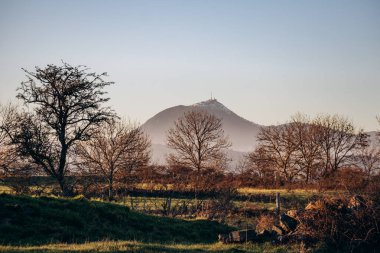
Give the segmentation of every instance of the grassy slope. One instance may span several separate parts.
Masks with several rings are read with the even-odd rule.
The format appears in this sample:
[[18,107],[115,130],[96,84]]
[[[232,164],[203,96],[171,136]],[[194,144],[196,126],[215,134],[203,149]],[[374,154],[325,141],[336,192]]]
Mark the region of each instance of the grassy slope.
[[106,203],[94,202],[83,200],[56,199],[43,197],[37,198],[0,194],[0,245],[37,245],[49,243],[67,243],[106,240],[136,240],[144,242],[209,243],[215,241],[218,233],[225,233],[232,229],[212,221],[187,221],[176,219],[150,216],[134,212],[123,206]]

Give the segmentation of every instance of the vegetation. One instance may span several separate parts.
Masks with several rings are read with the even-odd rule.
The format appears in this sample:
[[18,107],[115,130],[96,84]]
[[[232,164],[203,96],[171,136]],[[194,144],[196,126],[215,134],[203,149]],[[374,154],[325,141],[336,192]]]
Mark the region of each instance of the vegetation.
[[88,176],[95,176],[102,179],[107,182],[108,194],[109,201],[114,198],[114,187],[115,183],[125,183],[131,180],[129,177],[133,177],[133,173],[139,168],[147,166],[150,160],[150,142],[141,129],[125,122],[113,120],[102,125],[102,129],[94,134],[91,139],[76,146],[77,163],[75,164],[79,167],[82,174],[88,173]]
[[186,113],[176,121],[173,128],[168,131],[168,146],[173,149],[175,153],[170,154],[168,160],[169,164],[182,167],[187,167],[196,170],[198,175],[203,170],[209,168],[225,168],[226,155],[224,151],[232,145],[224,135],[222,127],[222,120],[204,111],[191,111]]
[[114,240],[136,240],[145,242],[196,243],[208,243],[215,242],[219,233],[225,233],[233,229],[227,226],[216,223],[218,222],[200,220],[190,221],[162,217],[150,216],[134,212],[123,206],[80,199],[57,199],[44,197],[36,198],[24,196],[16,196],[1,194],[0,199],[0,245],[38,245],[50,243],[81,243],[91,241]]
[[29,167],[36,170],[35,174],[44,173],[57,181],[64,195],[73,195],[72,189],[66,179],[70,167],[68,161],[71,149],[78,142],[90,139],[101,123],[107,121],[115,116],[113,112],[103,104],[110,99],[102,97],[105,93],[103,88],[113,83],[102,81],[105,74],[88,73],[87,69],[81,66],[75,67],[65,63],[61,66],[49,65],[45,68],[36,67],[36,73],[25,70],[28,80],[22,83],[17,96],[25,105],[32,107],[32,112],[23,112],[11,111],[7,116],[1,127],[2,132],[5,132],[10,143],[19,156],[29,160]]
[[[168,146],[174,151],[168,157],[166,165],[150,164],[150,141],[140,127],[124,122],[107,107],[104,88],[113,83],[102,80],[106,74],[88,73],[88,69],[63,63],[62,66],[49,65],[45,68],[36,68],[36,73],[26,71],[28,80],[20,85],[18,97],[31,109],[29,113],[13,105],[0,106],[0,194],[0,231],[0,245],[0,251],[27,252],[84,252],[88,251],[183,252],[284,252],[311,250],[340,250],[373,249],[379,237],[380,175],[380,150],[368,144],[368,136],[343,117],[326,115],[312,119],[299,113],[286,124],[262,128],[258,136],[259,146],[242,160],[235,173],[226,171],[228,161],[225,150],[232,145],[225,136],[222,127],[222,120],[204,111],[189,111],[178,119],[168,133]],[[215,243],[218,235],[223,242],[237,242],[226,235],[231,229],[255,229],[254,234],[262,239],[258,243],[239,245]],[[294,227],[281,224],[283,216],[293,220]],[[276,193],[281,193],[280,210],[275,204]],[[62,198],[75,195],[79,198]],[[287,211],[295,216],[288,216]],[[326,248],[317,246],[324,244]]]
[[358,151],[364,149],[367,145],[367,137],[362,131],[356,132],[352,123],[346,119],[337,115],[333,116],[328,115],[318,117],[313,120],[308,119],[308,116],[296,115],[290,123],[279,126],[272,126],[263,128],[257,137],[259,144],[255,151],[251,153],[247,156],[246,169],[252,170],[259,177],[266,179],[270,178],[280,185],[301,182],[308,184],[333,176],[340,169],[354,165],[358,156]]
[[[66,253],[105,252],[127,252],[150,253],[162,252],[175,253],[198,253],[202,252],[207,253],[207,252],[214,253],[235,253],[237,252],[242,253],[255,252],[278,253],[292,252],[296,253],[300,252],[301,246],[297,244],[293,245],[272,245],[268,243],[258,244],[250,244],[252,243],[238,245],[234,244],[223,244],[219,243],[209,244],[168,244],[148,243],[133,241],[102,241],[100,242],[95,242],[80,244],[50,244],[38,246],[0,246],[0,252],[7,252],[32,253],[36,252],[55,253],[68,252]],[[319,252],[318,248],[310,252]]]

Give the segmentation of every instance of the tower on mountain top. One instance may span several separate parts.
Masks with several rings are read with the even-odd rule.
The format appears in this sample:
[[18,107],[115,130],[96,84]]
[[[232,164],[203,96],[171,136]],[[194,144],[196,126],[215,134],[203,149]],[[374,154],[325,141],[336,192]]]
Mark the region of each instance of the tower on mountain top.
[[217,98],[213,97],[212,91],[211,93],[211,97],[209,101],[216,101],[216,99]]

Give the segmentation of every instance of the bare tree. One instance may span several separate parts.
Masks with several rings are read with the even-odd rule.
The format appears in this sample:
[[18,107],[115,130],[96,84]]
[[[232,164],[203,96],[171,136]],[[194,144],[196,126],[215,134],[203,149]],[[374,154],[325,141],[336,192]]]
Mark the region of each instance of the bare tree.
[[302,179],[308,184],[311,180],[316,180],[322,177],[326,178],[335,173],[339,168],[353,164],[356,155],[358,151],[367,145],[367,137],[362,131],[356,132],[352,123],[346,119],[340,116],[321,116],[311,120],[305,115],[298,114],[293,116],[291,122],[283,125],[278,126],[264,127],[258,135],[259,144],[256,150],[247,156],[248,164],[252,163],[258,168],[273,168],[275,174],[289,182]]
[[11,170],[15,167],[15,161],[17,160],[17,156],[14,148],[11,144],[7,134],[6,133],[6,126],[15,119],[16,108],[10,104],[6,106],[0,105],[0,181],[4,181],[9,175]]
[[186,113],[176,121],[174,127],[169,130],[168,135],[168,146],[175,151],[175,153],[171,153],[168,158],[169,163],[189,167],[199,172],[203,169],[217,166],[223,163],[226,159],[225,149],[231,146],[231,144],[225,136],[222,127],[222,120],[204,111],[193,110]]
[[13,144],[7,133],[7,129],[14,126],[15,122],[19,122],[20,120],[18,113],[18,107],[12,104],[9,104],[4,106],[0,105],[0,181],[4,182],[9,187],[13,188],[13,190],[19,193],[26,193],[29,189],[29,182],[32,177],[38,174],[38,173],[27,158],[22,157],[18,151],[17,146]]
[[168,131],[168,146],[176,152],[169,154],[167,159],[169,164],[184,167],[188,167],[196,171],[197,178],[195,184],[198,184],[202,171],[208,168],[221,168],[225,166],[227,159],[225,150],[232,145],[225,136],[222,127],[222,120],[204,111],[194,110],[187,112],[175,122],[175,126]]
[[278,177],[283,178],[287,182],[291,182],[301,171],[295,159],[297,149],[297,145],[294,130],[291,124],[286,124],[279,126],[263,127],[257,137],[259,144],[255,153],[251,154],[250,159],[254,160],[257,164],[261,164],[261,166],[271,166]]
[[376,171],[380,171],[380,151],[378,147],[369,147],[371,146],[364,148],[359,150],[359,151],[356,157],[359,167],[363,169],[363,170],[366,174],[367,178],[368,179],[376,173]]
[[299,113],[293,116],[292,116],[290,125],[293,129],[295,139],[294,141],[297,147],[295,158],[297,163],[301,170],[305,178],[305,184],[309,183],[312,179],[317,179],[317,170],[321,163],[321,149],[319,145],[319,139],[318,128],[313,124],[308,116]]
[[124,122],[116,121],[112,121],[112,122],[105,124],[101,130],[95,134],[92,139],[77,145],[76,151],[79,161],[78,165],[84,168],[88,168],[90,175],[101,177],[107,181],[108,197],[111,200],[114,196],[114,187],[115,181],[120,180],[131,174],[132,171],[148,164],[150,160],[150,141],[140,128]]
[[242,182],[249,182],[253,186],[257,185],[266,186],[273,185],[275,181],[275,175],[280,174],[276,170],[275,164],[272,157],[268,154],[266,149],[261,147],[257,147],[254,151],[249,153],[245,155],[241,161],[240,166],[241,172],[240,170],[240,175]]
[[106,94],[102,89],[113,83],[102,80],[106,73],[99,74],[91,73],[83,66],[74,67],[64,62],[62,66],[48,65],[44,68],[36,67],[35,73],[25,70],[28,80],[22,83],[17,97],[23,101],[26,106],[30,106],[31,112],[25,112],[19,115],[19,121],[15,122],[14,126],[6,129],[7,134],[12,140],[13,144],[17,145],[19,153],[26,157],[30,157],[34,163],[46,173],[57,181],[63,194],[72,195],[72,189],[66,179],[69,170],[68,161],[69,152],[74,145],[81,141],[90,139],[97,127],[102,123],[114,117],[114,113],[107,107],[102,107],[109,99],[102,96]]
[[325,116],[320,116],[313,120],[313,124],[317,127],[316,133],[318,137],[318,143],[322,152],[322,163],[320,175],[323,177],[327,177],[334,173],[343,166],[347,166],[353,163],[357,151],[362,148],[368,145],[367,140],[367,135],[361,130],[357,132],[352,122],[345,118],[338,115],[330,116],[332,115],[323,115]]

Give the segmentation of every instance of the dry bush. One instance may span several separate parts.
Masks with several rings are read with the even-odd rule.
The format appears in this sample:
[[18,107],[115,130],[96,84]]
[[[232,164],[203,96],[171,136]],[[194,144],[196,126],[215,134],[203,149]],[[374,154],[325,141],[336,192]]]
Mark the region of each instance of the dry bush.
[[276,217],[272,214],[263,214],[265,215],[261,215],[258,219],[256,227],[256,231],[263,231],[267,230],[269,231],[271,230],[273,225],[274,225],[276,221]]
[[364,172],[360,168],[354,167],[346,167],[338,171],[329,177],[319,181],[319,189],[324,190],[328,189],[330,190],[334,189],[335,190],[339,189],[340,190],[347,190],[354,193],[363,192],[365,191],[368,183],[367,178]]
[[356,197],[356,200],[347,198],[325,198],[309,204],[303,212],[297,217],[301,223],[297,228],[295,235],[315,241],[325,242],[330,245],[337,248],[348,248],[351,250],[367,250],[370,248],[375,248],[379,246],[380,230],[379,231],[380,219],[380,208],[379,204],[367,198]]

